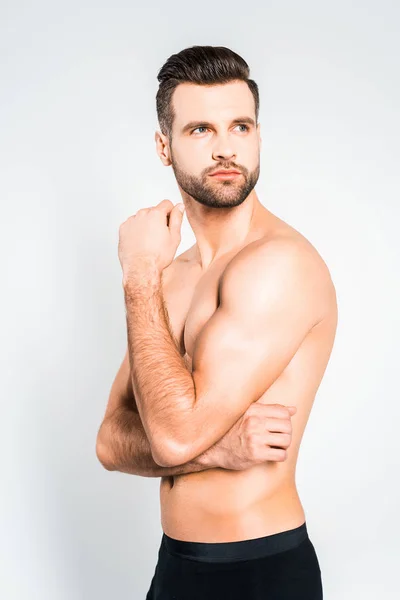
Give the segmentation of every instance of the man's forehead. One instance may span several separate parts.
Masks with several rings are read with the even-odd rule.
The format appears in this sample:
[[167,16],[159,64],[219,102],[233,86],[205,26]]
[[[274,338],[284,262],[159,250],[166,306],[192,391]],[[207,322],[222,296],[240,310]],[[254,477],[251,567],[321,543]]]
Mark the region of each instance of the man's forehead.
[[212,121],[229,120],[241,115],[247,115],[250,117],[254,117],[255,108],[253,96],[247,84],[241,81],[237,81],[224,84],[206,85],[201,85],[189,83],[185,83],[179,84],[173,93],[172,100],[175,116],[175,124],[179,127],[184,125],[189,121],[200,119]]

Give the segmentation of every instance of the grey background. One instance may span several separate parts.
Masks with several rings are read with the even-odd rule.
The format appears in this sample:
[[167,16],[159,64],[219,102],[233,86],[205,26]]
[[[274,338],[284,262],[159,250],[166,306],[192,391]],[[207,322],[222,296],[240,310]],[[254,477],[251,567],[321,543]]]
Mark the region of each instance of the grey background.
[[[157,480],[104,471],[95,454],[95,441],[113,379],[123,357],[126,339],[121,273],[117,252],[119,224],[141,207],[155,204],[164,198],[180,201],[172,170],[163,167],[154,150],[156,73],[169,55],[194,44],[226,45],[245,57],[261,92],[262,171],[256,192],[265,206],[305,234],[328,263],[338,293],[339,321],[335,346],[306,430],[298,462],[297,481],[310,535],[320,559],[326,600],[375,599],[382,593],[386,600],[399,598],[399,394],[398,390],[399,290],[399,50],[399,5],[390,1],[324,2],[165,2],[137,4],[125,1],[1,2],[0,11],[1,324],[1,448],[0,595],[7,600],[143,599],[150,584],[161,536]],[[180,253],[194,242],[185,216]]]

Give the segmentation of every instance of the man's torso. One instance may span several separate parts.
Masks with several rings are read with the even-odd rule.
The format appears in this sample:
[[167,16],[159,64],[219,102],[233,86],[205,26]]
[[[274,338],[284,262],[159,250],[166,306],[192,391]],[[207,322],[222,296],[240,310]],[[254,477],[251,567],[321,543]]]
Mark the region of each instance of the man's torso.
[[[292,421],[292,440],[286,461],[280,462],[266,462],[241,471],[227,470],[220,468],[162,478],[160,486],[161,520],[163,531],[171,537],[182,540],[215,542],[241,540],[260,537],[300,526],[305,520],[305,514],[296,489],[295,480],[296,463],[300,445],[317,390],[324,374],[331,352],[336,331],[337,317],[336,301],[324,303],[324,318],[309,333],[285,370],[263,395],[265,402],[288,405],[296,403],[298,410]],[[217,308],[219,282],[226,266],[240,247],[216,260],[204,273],[194,261],[192,248],[178,257],[163,273],[163,293],[172,330],[187,367],[191,372],[191,357],[197,335]],[[300,251],[315,253],[315,259],[324,264],[316,250],[301,234],[275,216],[271,227],[271,221],[263,232],[263,222],[244,245],[262,239],[264,244],[280,235],[298,241]]]

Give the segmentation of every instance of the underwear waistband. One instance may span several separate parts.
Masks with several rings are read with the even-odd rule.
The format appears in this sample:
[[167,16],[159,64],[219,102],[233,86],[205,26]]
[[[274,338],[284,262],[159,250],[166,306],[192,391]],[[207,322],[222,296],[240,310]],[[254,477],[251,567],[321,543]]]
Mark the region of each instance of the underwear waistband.
[[188,558],[194,560],[208,562],[225,562],[239,560],[246,560],[263,557],[285,551],[295,547],[308,538],[308,534],[306,522],[295,528],[258,538],[229,542],[197,542],[178,540],[163,533],[162,540],[162,544],[169,554],[184,558]]

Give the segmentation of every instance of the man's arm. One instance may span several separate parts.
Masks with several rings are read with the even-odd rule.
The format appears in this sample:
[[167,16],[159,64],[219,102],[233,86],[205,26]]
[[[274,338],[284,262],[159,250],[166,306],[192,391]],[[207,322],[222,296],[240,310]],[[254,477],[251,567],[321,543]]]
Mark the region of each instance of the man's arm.
[[155,462],[152,453],[151,448],[138,413],[131,380],[128,351],[125,356],[112,385],[104,418],[97,436],[96,447],[96,453],[99,460],[106,469],[112,471],[114,470],[146,477],[157,477],[195,472],[209,469],[216,465],[213,461],[213,447],[194,459],[183,464],[172,467],[162,467]]
[[273,383],[285,369],[310,331],[321,319],[328,274],[323,262],[309,248],[294,241],[276,240],[267,243],[251,244],[240,251],[226,268],[220,286],[220,305],[196,338],[192,359],[192,374],[188,370],[170,334],[162,294],[160,273],[149,263],[145,266],[138,264],[124,283],[129,351],[132,357],[132,381],[139,413],[156,462],[163,466],[174,466],[191,460],[218,441],[246,411]]

